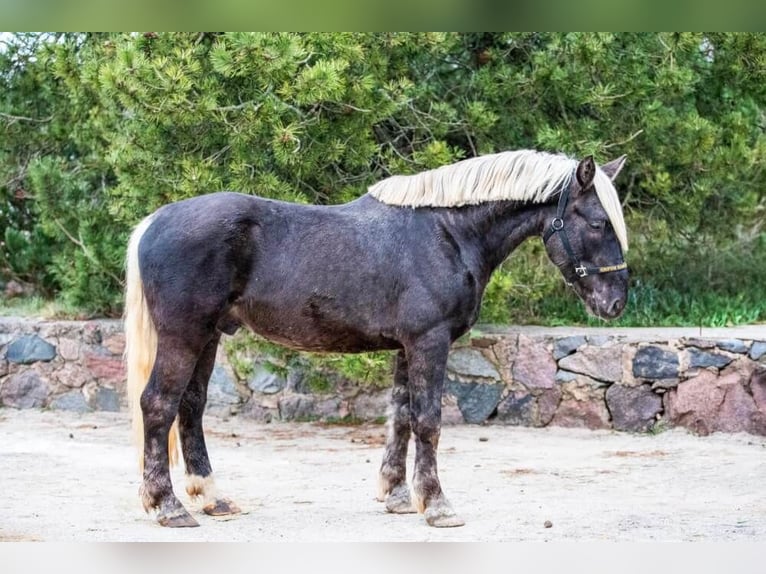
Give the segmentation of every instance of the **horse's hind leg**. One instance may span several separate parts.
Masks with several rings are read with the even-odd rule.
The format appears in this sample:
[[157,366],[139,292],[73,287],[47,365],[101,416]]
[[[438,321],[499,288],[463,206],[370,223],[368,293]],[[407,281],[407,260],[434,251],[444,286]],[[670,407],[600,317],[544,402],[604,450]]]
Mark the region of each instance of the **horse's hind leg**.
[[143,483],[141,487],[141,498],[146,511],[157,509],[157,520],[162,526],[177,527],[198,526],[197,522],[186,510],[174,494],[169,469],[168,435],[172,424],[178,414],[181,398],[194,372],[200,350],[181,337],[164,335],[159,333],[156,359],[149,381],[141,396],[140,403],[143,414],[144,432],[144,460]]
[[378,500],[385,501],[387,511],[395,513],[411,513],[415,511],[411,501],[410,492],[406,482],[406,464],[408,445],[411,433],[410,416],[410,396],[408,386],[408,366],[404,351],[398,351],[396,358],[394,380],[387,424],[388,428],[386,445],[379,476],[379,489]]
[[413,484],[414,498],[418,510],[424,514],[426,521],[430,526],[443,527],[463,526],[464,522],[455,512],[441,489],[437,471],[437,451],[441,426],[441,402],[446,363],[450,342],[449,333],[439,330],[435,330],[418,338],[407,347],[407,357],[409,369],[410,406],[412,430],[415,436],[416,451]]
[[216,352],[220,335],[216,335],[206,346],[199,358],[189,384],[182,396],[179,411],[179,426],[183,456],[186,468],[186,491],[192,498],[201,497],[203,501],[203,511],[209,515],[226,515],[240,512],[239,508],[229,499],[219,496],[216,489],[206,446],[202,422],[207,396],[208,383],[215,363]]

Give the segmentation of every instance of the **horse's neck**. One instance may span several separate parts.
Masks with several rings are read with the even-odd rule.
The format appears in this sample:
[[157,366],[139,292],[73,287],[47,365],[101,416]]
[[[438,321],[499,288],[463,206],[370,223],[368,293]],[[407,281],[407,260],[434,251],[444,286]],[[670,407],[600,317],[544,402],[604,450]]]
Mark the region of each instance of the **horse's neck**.
[[499,201],[473,207],[466,210],[458,217],[450,218],[451,225],[457,234],[462,236],[476,248],[477,259],[476,263],[484,280],[488,281],[491,274],[522,242],[528,238],[542,233],[545,223],[555,213],[555,206],[548,204],[535,204],[507,201]]

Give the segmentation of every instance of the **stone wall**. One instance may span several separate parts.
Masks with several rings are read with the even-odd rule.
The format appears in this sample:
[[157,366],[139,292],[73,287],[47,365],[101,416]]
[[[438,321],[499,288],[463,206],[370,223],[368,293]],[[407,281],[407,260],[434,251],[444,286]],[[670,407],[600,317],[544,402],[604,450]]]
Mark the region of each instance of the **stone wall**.
[[[701,434],[742,431],[766,436],[766,326],[729,330],[663,329],[481,328],[455,344],[449,358],[443,403],[444,423],[488,423],[543,427],[548,425],[643,432],[679,425]],[[20,408],[46,408],[81,411],[126,409],[123,357],[124,342],[119,321],[38,321],[0,317],[0,406]],[[260,421],[293,420],[381,419],[385,413],[388,390],[371,390],[340,380],[335,388],[322,394],[311,392],[306,372],[294,367],[281,376],[256,363],[247,379],[238,379],[221,348],[210,384],[208,414],[250,417]]]

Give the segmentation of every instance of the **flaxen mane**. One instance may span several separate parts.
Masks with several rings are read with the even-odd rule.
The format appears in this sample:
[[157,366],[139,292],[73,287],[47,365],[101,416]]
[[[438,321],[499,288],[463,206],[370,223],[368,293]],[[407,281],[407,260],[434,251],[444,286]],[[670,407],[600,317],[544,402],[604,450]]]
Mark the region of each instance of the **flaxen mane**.
[[[553,195],[570,184],[578,164],[576,160],[560,154],[553,154],[531,150],[520,150],[480,156],[413,175],[393,176],[370,186],[369,193],[383,203],[414,207],[454,207],[477,204],[489,201],[508,200],[527,201],[537,203],[545,202]],[[628,249],[627,232],[620,201],[611,180],[601,169],[597,169],[594,183],[597,194],[624,252]]]

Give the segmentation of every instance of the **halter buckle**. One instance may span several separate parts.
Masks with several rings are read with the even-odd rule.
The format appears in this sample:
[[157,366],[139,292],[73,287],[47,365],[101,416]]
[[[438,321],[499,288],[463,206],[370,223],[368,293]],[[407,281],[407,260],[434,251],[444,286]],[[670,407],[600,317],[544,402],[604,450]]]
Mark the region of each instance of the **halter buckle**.
[[559,231],[563,229],[564,225],[563,219],[559,217],[557,217],[552,220],[551,224],[551,228],[555,231]]
[[575,272],[578,277],[583,278],[589,275],[586,267],[585,266],[581,264],[580,266],[575,267]]

